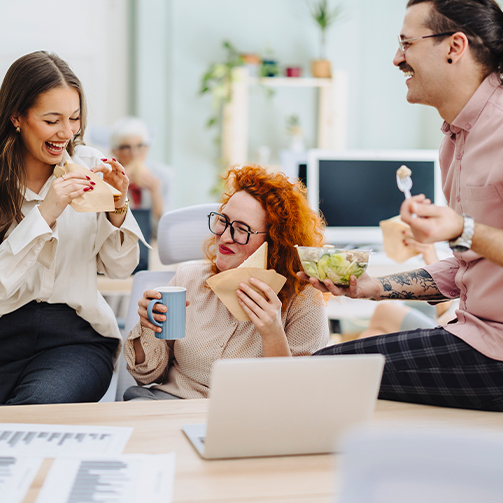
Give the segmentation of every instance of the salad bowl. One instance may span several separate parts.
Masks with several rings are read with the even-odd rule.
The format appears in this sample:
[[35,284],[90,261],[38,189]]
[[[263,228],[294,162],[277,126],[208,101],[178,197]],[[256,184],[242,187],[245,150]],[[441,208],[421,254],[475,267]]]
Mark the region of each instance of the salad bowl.
[[367,268],[369,259],[372,252],[370,249],[338,249],[331,245],[326,245],[322,247],[308,247],[295,245],[304,271],[309,277],[315,277],[321,281],[328,279],[332,280],[336,285],[343,286],[349,285],[350,278],[353,274],[356,278],[360,278]]

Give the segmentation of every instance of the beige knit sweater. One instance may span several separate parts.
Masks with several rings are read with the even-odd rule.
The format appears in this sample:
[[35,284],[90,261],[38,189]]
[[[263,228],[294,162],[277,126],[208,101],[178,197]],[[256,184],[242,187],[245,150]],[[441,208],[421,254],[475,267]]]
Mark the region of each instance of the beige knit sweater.
[[[186,337],[176,341],[168,341],[157,339],[154,332],[137,324],[128,336],[124,351],[129,371],[139,384],[159,383],[157,388],[182,398],[207,398],[209,389],[211,368],[214,361],[224,358],[249,358],[262,356],[261,337],[251,321],[239,322],[212,291],[205,284],[206,279],[211,275],[210,266],[204,263],[193,263],[180,266],[170,285],[187,287],[187,298],[190,302],[186,314]],[[296,296],[289,304],[282,315],[282,321],[291,351],[293,356],[309,355],[326,345],[329,333],[327,313],[321,293],[308,285],[300,296]],[[133,340],[140,337],[146,358],[142,364],[135,365],[135,354]]]

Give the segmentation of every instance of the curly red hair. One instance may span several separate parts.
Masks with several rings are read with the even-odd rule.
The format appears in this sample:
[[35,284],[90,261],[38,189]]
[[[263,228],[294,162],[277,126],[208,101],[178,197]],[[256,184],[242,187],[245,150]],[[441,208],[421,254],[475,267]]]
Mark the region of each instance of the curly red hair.
[[[291,183],[284,174],[279,172],[271,172],[260,166],[247,165],[242,167],[234,167],[229,170],[224,178],[228,190],[223,194],[221,202],[223,208],[235,192],[244,191],[260,202],[266,212],[268,233],[266,240],[268,244],[268,267],[285,276],[287,281],[278,295],[285,309],[289,300],[295,295],[299,294],[307,284],[296,276],[296,272],[302,269],[295,245],[308,246],[322,246],[324,242],[324,220],[314,211],[310,207],[307,199],[305,186],[301,182]],[[213,272],[217,274],[216,255],[214,248],[214,238],[210,238],[205,244],[205,251],[206,255],[213,265]]]

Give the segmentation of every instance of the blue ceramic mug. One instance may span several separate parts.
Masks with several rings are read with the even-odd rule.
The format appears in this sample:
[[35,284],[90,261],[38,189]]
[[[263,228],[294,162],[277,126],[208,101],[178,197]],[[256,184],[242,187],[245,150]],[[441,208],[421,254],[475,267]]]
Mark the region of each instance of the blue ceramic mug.
[[[185,335],[186,311],[186,289],[182,287],[171,286],[154,288],[154,289],[163,295],[161,299],[152,299],[149,303],[147,309],[147,315],[150,322],[157,326],[162,328],[162,332],[155,332],[155,336],[160,339],[171,340],[182,339]],[[167,313],[162,313],[154,310],[155,304],[164,304],[167,308]],[[153,312],[159,314],[163,314],[167,317],[165,321],[159,322],[153,318]]]

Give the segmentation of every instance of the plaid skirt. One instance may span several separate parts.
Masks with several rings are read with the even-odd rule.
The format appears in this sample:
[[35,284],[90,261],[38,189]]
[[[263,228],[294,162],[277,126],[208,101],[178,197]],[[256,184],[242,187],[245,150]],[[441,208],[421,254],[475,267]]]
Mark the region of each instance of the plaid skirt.
[[438,327],[429,329],[424,329],[380,335],[347,342],[324,348],[316,352],[313,356],[345,354],[360,354],[379,353],[384,355],[386,360],[379,395],[381,399],[431,405],[490,411],[503,411],[503,362],[489,358],[443,328]]

